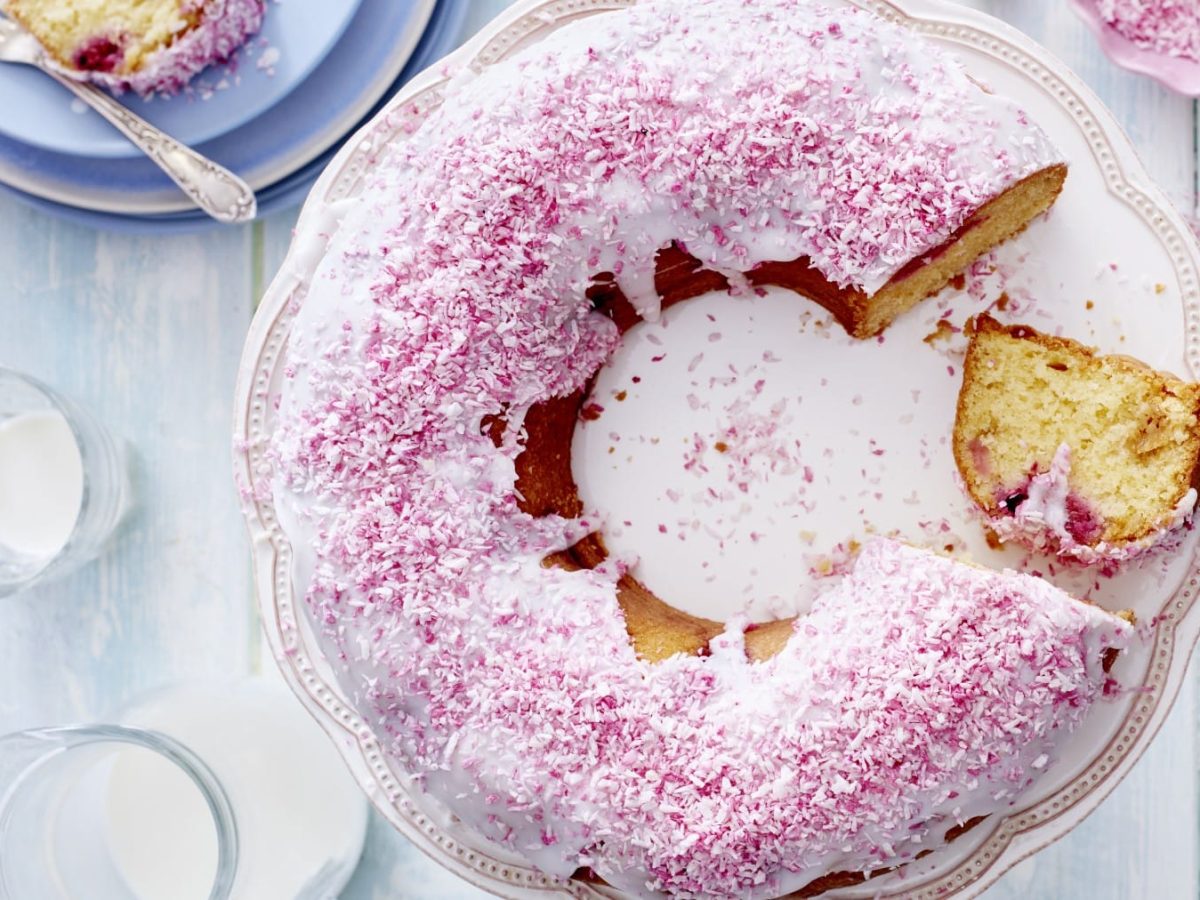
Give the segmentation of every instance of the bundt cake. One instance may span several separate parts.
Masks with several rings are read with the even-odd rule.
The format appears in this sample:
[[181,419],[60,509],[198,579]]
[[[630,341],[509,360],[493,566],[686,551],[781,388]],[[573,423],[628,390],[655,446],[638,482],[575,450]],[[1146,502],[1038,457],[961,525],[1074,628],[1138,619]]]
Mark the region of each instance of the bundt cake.
[[72,77],[91,81],[118,92],[131,90],[143,95],[175,93],[208,65],[225,60],[260,28],[265,9],[265,0],[0,0],[0,10],[20,23],[37,38],[59,70]]
[[345,690],[398,768],[471,827],[563,878],[583,868],[628,893],[760,898],[850,884],[937,847],[985,814],[1008,808],[1056,756],[1056,747],[1111,685],[1104,669],[1132,634],[1128,623],[1032,577],[975,568],[887,539],[867,544],[850,575],[800,620],[711,622],[676,611],[611,559],[570,478],[571,437],[588,384],[630,326],[670,303],[707,291],[781,283],[828,307],[852,334],[869,336],[1054,202],[1066,170],[1060,154],[1013,103],[981,89],[944,51],[864,11],[800,0],[653,0],[567,26],[481,75],[460,72],[427,122],[377,156],[357,199],[306,219],[296,240],[317,263],[291,324],[272,448],[275,508],[297,554],[294,576]]
[[1070,339],[1045,335],[1025,325],[1004,326],[987,314],[972,320],[953,437],[954,458],[967,490],[997,537],[1085,563],[1117,563],[1171,542],[1194,512],[1200,480],[1200,386],[1152,369],[1126,356],[1104,356]]

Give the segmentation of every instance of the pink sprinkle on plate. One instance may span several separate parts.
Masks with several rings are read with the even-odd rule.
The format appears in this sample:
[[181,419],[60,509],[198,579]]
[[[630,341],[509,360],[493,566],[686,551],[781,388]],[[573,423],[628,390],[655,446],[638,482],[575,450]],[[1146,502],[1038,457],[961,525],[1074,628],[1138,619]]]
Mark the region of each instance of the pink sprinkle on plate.
[[[1069,0],[1072,7],[1094,33],[1102,50],[1115,64],[1130,71],[1149,76],[1170,89],[1187,96],[1200,97],[1200,61],[1181,55],[1173,55],[1164,49],[1141,45],[1121,32],[1107,21],[1101,10],[1102,0]],[[1200,7],[1197,11],[1197,29],[1200,30]]]

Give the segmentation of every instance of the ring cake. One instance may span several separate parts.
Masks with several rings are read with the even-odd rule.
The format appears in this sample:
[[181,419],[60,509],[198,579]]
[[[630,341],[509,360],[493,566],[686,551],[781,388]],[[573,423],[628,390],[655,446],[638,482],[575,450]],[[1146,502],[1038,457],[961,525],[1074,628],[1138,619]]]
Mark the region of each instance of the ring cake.
[[1200,480],[1200,386],[1152,369],[1126,356],[1103,356],[1071,339],[1045,335],[1025,325],[1004,326],[986,314],[972,320],[953,437],[954,458],[969,494],[987,518],[988,527],[998,537],[1084,563],[1119,563],[1173,543],[1194,512]]
[[0,10],[20,23],[38,39],[57,68],[68,76],[93,82],[117,92],[131,90],[142,95],[176,93],[204,68],[225,60],[260,28],[266,0],[0,0]]
[[705,291],[782,283],[830,309],[852,335],[871,335],[1054,202],[1066,171],[1061,155],[1014,104],[980,89],[946,53],[862,11],[793,0],[655,0],[564,28],[481,76],[465,71],[449,84],[444,103],[408,139],[382,150],[359,197],[307,220],[296,253],[319,260],[291,327],[273,447],[275,505],[295,552],[295,577],[345,690],[397,766],[468,825],[559,877],[585,870],[634,895],[753,897],[822,892],[925,854],[989,813],[1008,808],[1054,758],[1056,745],[1112,685],[1105,670],[1132,635],[1127,622],[1028,576],[977,569],[888,539],[867,544],[849,575],[798,621],[713,623],[677,612],[608,558],[570,478],[570,438],[587,385],[629,327],[668,304]]

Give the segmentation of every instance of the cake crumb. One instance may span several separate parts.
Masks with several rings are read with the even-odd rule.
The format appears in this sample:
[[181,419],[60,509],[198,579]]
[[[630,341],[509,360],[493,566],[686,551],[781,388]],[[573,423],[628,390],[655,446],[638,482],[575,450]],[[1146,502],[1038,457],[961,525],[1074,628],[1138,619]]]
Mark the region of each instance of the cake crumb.
[[949,339],[956,333],[957,329],[946,319],[939,319],[936,324],[934,330],[924,336],[923,341],[928,344],[932,345]]
[[1166,290],[1166,284],[1159,282],[1154,285],[1155,294],[1159,295],[1163,294]]
[[275,73],[275,68],[278,64],[282,56],[280,51],[277,47],[271,46],[267,46],[263,51],[256,62],[256,68],[272,77]]
[[1093,310],[1095,305],[1093,301],[1089,299],[1085,301],[1085,308],[1088,310]]
[[829,554],[821,554],[808,558],[810,576],[814,578],[825,578],[833,576],[841,576],[848,573],[862,546],[858,540],[852,538],[844,542],[839,542]]

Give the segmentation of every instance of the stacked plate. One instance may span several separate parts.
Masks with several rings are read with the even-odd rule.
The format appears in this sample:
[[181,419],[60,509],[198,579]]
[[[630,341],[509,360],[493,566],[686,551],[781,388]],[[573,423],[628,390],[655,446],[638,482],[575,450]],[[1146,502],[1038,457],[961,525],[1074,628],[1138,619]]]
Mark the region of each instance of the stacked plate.
[[[299,202],[342,142],[412,76],[455,47],[469,0],[329,0],[316,4],[280,0],[270,3],[263,29],[225,65],[208,69],[179,96],[146,100],[129,94],[120,99],[135,112],[245,178],[256,191],[260,215]],[[42,73],[22,66],[2,65],[0,73],[0,149],[0,190],[65,217],[112,229],[152,231],[197,229],[211,224],[154,165],[97,116]]]

